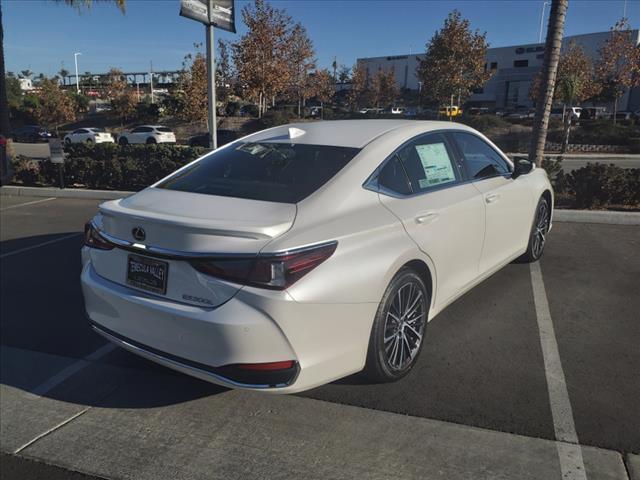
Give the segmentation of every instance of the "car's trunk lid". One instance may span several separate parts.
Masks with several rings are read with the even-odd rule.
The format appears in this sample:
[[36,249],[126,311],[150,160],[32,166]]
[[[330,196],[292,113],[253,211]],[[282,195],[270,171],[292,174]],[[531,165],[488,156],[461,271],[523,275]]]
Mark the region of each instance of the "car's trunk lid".
[[[208,307],[216,306],[232,297],[241,286],[208,277],[196,271],[182,256],[187,255],[200,256],[204,254],[216,256],[256,254],[274,238],[284,233],[292,226],[296,213],[296,205],[208,195],[153,188],[149,188],[128,198],[106,202],[101,205],[98,220],[100,230],[121,242],[135,243],[134,249],[142,256],[157,257],[150,247],[161,250],[166,254],[156,259],[168,263],[168,276],[165,296],[173,300]],[[93,265],[98,274],[114,282],[134,288],[128,280],[128,256],[137,254],[120,248],[109,251],[92,250],[91,255]],[[144,229],[144,240],[139,236],[133,237],[136,229]],[[171,252],[175,252],[175,258],[171,258]]]

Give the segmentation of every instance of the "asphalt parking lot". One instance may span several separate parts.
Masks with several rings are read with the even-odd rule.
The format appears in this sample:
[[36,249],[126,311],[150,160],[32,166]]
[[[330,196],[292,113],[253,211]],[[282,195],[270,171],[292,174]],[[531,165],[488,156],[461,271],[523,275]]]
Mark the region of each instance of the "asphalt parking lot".
[[[458,300],[429,324],[425,348],[415,370],[399,383],[371,385],[358,375],[295,396],[287,397],[226,390],[170,371],[108,345],[90,329],[85,319],[79,283],[81,232],[84,222],[95,213],[99,200],[57,199],[1,196],[0,201],[1,304],[0,437],[4,474],[56,478],[58,467],[107,478],[563,478],[561,446],[545,354],[541,345],[540,312],[529,264],[511,264]],[[564,478],[633,478],[640,447],[640,226],[555,223],[540,267],[566,386],[572,418],[586,474]]]

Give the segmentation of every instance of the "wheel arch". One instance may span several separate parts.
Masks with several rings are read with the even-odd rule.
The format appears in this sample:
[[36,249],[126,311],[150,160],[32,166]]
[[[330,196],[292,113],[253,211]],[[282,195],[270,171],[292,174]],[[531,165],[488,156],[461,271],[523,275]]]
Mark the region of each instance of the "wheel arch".
[[426,285],[430,300],[430,304],[434,303],[433,302],[433,277],[430,269],[426,262],[420,259],[414,259],[405,263],[402,267],[407,267],[415,271],[419,275]]

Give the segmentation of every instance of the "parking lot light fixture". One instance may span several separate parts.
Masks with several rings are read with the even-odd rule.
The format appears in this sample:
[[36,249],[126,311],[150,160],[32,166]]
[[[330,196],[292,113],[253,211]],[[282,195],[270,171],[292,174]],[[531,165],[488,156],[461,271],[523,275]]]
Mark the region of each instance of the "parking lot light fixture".
[[79,94],[81,93],[79,85],[78,66],[77,56],[82,54],[83,53],[77,52],[75,53],[74,53],[75,73],[76,81],[77,93]]

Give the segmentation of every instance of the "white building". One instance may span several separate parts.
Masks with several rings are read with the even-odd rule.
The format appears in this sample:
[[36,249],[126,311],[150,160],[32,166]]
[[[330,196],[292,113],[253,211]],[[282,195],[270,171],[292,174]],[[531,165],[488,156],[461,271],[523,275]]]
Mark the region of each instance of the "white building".
[[[529,92],[532,80],[542,66],[545,48],[544,44],[535,43],[522,45],[487,49],[485,68],[494,72],[490,80],[470,98],[469,102],[475,105],[493,108],[509,108],[517,106],[533,106],[532,102],[529,98]],[[381,69],[394,71],[397,87],[420,91],[421,86],[416,75],[418,60],[422,55],[414,54],[383,57],[360,58],[356,61],[364,65],[368,77]],[[609,31],[564,37],[562,49],[566,49],[571,41],[581,46],[594,62],[599,58],[599,49],[610,35]],[[619,102],[618,110],[635,110],[640,108],[640,88],[634,88],[623,95]],[[640,30],[632,30],[632,38],[636,45],[640,45]]]
[[26,92],[30,91],[34,89],[31,78],[19,78],[19,83],[21,91]]

